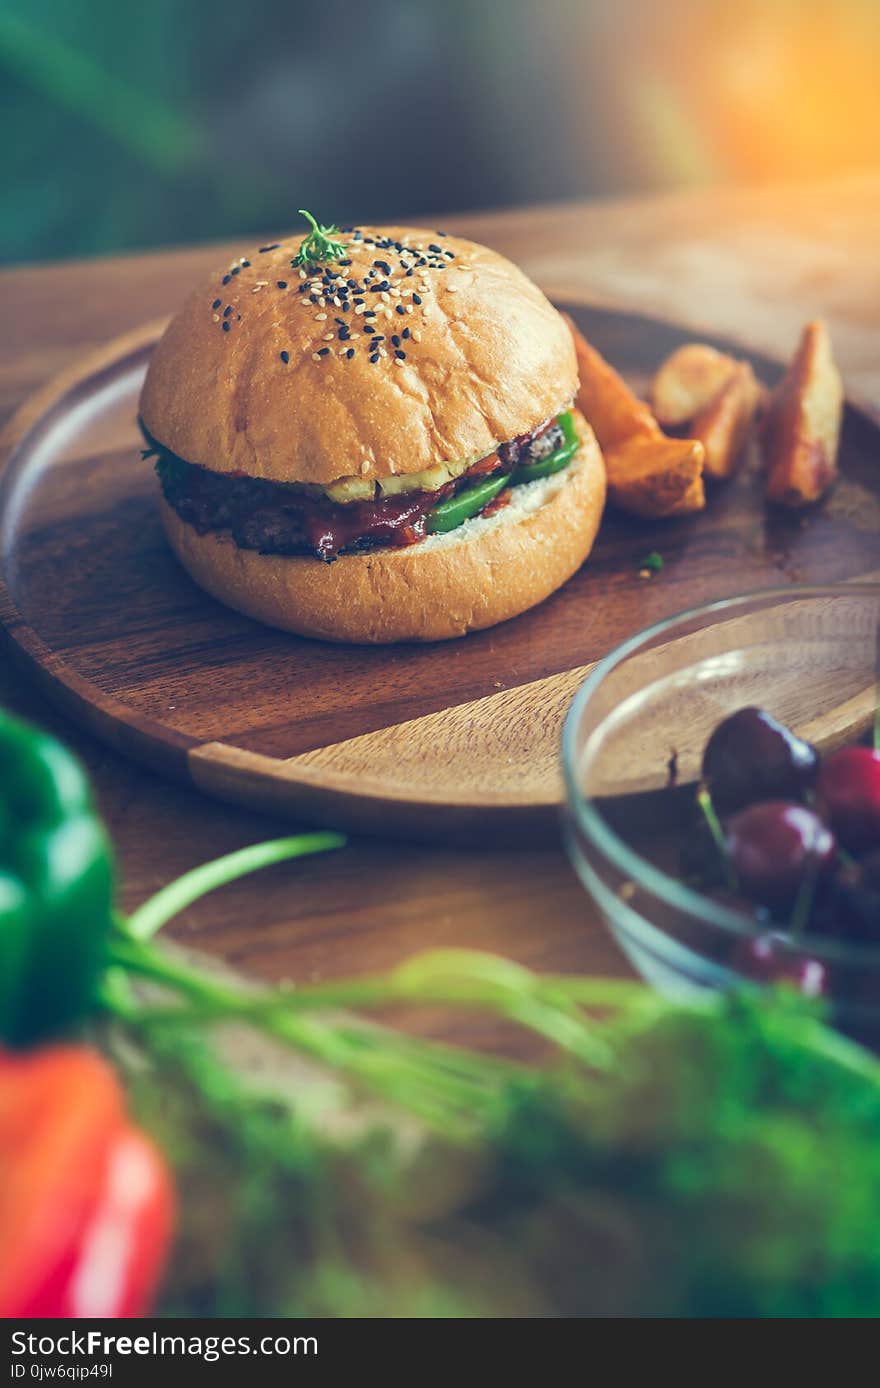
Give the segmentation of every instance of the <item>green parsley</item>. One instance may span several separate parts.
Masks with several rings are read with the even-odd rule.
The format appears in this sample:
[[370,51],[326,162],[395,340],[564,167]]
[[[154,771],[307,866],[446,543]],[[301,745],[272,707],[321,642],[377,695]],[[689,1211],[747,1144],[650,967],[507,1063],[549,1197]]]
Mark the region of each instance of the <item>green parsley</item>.
[[341,258],[347,248],[342,241],[335,239],[338,235],[338,229],[335,225],[327,226],[319,225],[311,213],[303,209],[299,209],[299,213],[307,220],[312,229],[304,238],[298,251],[292,262],[295,266],[307,266],[323,260],[335,260]]
[[663,570],[664,562],[662,555],[656,551],[652,551],[640,561],[639,567],[640,571],[644,571],[655,574],[659,573]]

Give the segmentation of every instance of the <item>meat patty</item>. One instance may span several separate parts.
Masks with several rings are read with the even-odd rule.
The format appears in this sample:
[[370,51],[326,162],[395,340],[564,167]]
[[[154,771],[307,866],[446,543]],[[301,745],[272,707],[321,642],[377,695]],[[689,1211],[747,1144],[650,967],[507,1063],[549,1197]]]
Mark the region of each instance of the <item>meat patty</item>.
[[312,555],[330,562],[341,554],[416,543],[427,535],[427,515],[441,500],[491,472],[512,469],[547,457],[564,443],[563,431],[554,420],[531,435],[524,435],[498,447],[494,467],[482,459],[455,481],[436,491],[403,492],[390,497],[339,504],[296,484],[219,473],[189,463],[164,449],[144,431],[149,453],[157,454],[156,468],[165,499],[180,517],[201,533],[228,530],[237,546],[265,554]]

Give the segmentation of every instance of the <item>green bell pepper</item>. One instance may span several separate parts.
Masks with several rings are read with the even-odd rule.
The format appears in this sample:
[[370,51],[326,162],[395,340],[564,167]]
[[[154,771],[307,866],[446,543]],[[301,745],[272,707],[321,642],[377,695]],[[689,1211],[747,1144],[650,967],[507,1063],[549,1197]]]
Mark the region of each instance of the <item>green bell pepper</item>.
[[427,529],[432,533],[443,533],[455,529],[482,510],[509,482],[510,474],[506,472],[500,475],[493,474],[484,480],[456,494],[439,504],[427,515]]
[[113,870],[110,844],[93,807],[88,782],[78,763],[56,740],[0,711],[0,1041],[18,1047],[64,1031],[89,1011],[112,923]]
[[518,467],[511,476],[511,485],[520,485],[549,476],[563,469],[572,459],[580,447],[580,441],[575,430],[574,422],[570,412],[564,412],[558,416],[558,423],[563,433],[564,443],[557,450],[541,460]]
[[508,485],[520,485],[545,477],[562,470],[572,459],[580,447],[571,412],[560,413],[557,421],[563,433],[564,442],[555,452],[537,462],[520,466],[512,473],[494,474],[482,481],[454,495],[434,508],[427,517],[427,530],[432,533],[444,533],[455,529],[478,513]]

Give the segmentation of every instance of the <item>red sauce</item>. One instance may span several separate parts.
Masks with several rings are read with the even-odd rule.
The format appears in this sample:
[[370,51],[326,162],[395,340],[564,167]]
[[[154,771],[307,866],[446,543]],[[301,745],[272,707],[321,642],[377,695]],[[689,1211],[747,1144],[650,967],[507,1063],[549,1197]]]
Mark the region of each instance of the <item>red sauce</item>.
[[335,558],[338,553],[359,540],[399,547],[413,544],[426,537],[427,514],[455,488],[453,482],[436,491],[404,494],[375,501],[353,502],[341,505],[305,498],[302,503],[302,522],[306,537],[318,556],[324,559]]

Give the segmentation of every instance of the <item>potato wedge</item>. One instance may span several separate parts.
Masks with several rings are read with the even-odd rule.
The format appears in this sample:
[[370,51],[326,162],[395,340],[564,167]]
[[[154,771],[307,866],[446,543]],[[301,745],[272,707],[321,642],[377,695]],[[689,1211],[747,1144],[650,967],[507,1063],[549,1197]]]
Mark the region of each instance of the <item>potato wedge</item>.
[[666,427],[676,428],[689,422],[717,396],[737,367],[735,359],[704,343],[688,343],[677,349],[666,358],[654,376],[651,388],[651,401],[655,418]]
[[773,503],[795,508],[814,503],[829,489],[837,474],[837,456],[844,398],[842,380],[833,359],[830,340],[825,324],[818,320],[806,324],[796,352],[782,381],[773,394],[762,431],[762,450],[766,471],[765,496]]
[[703,509],[705,498],[702,476],[704,449],[700,441],[671,439],[661,436],[655,439],[631,438],[605,451],[609,503],[630,513],[644,517],[669,517]]
[[603,452],[631,438],[661,438],[662,434],[648,405],[636,397],[624,380],[585,338],[567,314],[566,319],[574,340],[579,370],[580,384],[576,404],[591,424]]
[[688,430],[689,437],[700,441],[704,448],[704,475],[717,479],[729,478],[740,459],[761,398],[761,389],[748,362],[734,362],[732,372],[716,395],[706,403],[693,419]]
[[606,462],[609,500],[620,509],[645,517],[666,517],[701,509],[705,504],[702,474],[704,448],[699,441],[666,438],[648,406],[635,395],[623,379],[585,339],[571,319],[567,318],[576,348],[580,378],[577,404],[594,429]]

